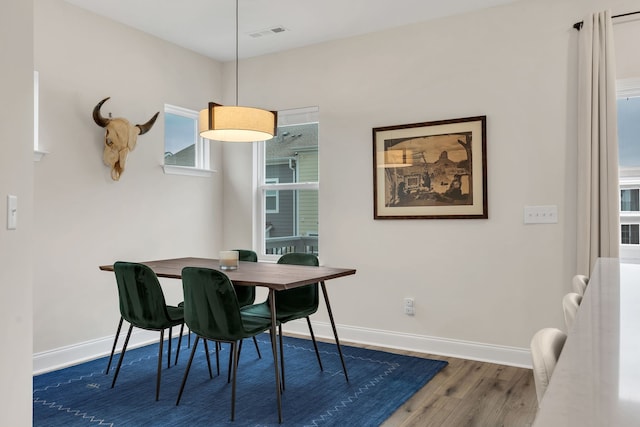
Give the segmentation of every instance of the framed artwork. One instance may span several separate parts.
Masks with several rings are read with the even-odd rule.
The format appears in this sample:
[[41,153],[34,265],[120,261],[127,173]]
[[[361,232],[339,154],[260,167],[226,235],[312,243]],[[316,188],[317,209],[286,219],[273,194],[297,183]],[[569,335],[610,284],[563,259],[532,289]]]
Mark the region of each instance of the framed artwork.
[[487,203],[486,116],[465,118],[374,128],[373,133],[374,219],[465,219],[488,218]]

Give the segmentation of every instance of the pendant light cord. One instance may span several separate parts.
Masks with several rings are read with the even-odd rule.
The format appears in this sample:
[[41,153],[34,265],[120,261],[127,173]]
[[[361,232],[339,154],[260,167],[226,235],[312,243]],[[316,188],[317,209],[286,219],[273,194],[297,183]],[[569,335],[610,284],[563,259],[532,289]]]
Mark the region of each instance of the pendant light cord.
[[239,79],[238,64],[239,60],[238,55],[238,27],[239,23],[238,18],[238,0],[236,0],[236,24],[235,41],[236,47],[235,45],[236,50],[235,61],[236,62],[235,66],[236,82],[235,105],[238,106],[238,89],[239,85],[238,80]]

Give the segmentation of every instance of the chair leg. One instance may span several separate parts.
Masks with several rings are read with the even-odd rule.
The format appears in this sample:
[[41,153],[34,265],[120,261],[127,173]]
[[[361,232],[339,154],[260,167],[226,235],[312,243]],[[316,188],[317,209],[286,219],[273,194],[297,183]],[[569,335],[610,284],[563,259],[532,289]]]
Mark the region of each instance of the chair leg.
[[233,348],[234,350],[233,344],[231,344],[230,349],[229,359],[228,374],[228,385],[231,381],[231,376],[233,356]]
[[108,375],[112,361],[115,350],[120,333],[123,322],[123,317],[120,317],[116,333],[114,338],[114,342],[112,348],[105,373],[106,374]]
[[217,375],[220,376],[220,369],[219,356],[219,352],[221,348],[220,342],[216,341],[215,343],[216,353],[216,361],[217,371]]
[[[163,345],[164,337],[164,328],[160,332],[159,350],[158,357],[157,382],[156,380],[156,401],[160,400],[159,399],[160,384],[161,380],[162,362]],[[169,342],[169,350],[170,348],[170,340]]]
[[234,421],[235,409],[236,384],[237,371],[239,354],[239,345],[236,341],[232,345],[233,362],[232,388],[231,411],[231,421]]
[[285,389],[285,377],[284,360],[283,343],[282,328],[282,324],[278,324],[278,330],[280,349],[281,374],[281,385],[283,392]]
[[[172,342],[171,344],[172,338],[172,327],[169,327],[168,346],[167,364],[167,368],[169,369],[171,365],[170,366],[171,356],[171,352]],[[162,336],[164,336],[164,329],[162,332]]]
[[260,351],[256,337],[257,336],[253,336],[253,341],[259,358],[261,359],[261,355]]
[[[228,381],[229,384],[231,380],[232,360],[233,351],[230,352],[229,361]],[[240,340],[238,348],[238,359],[240,354],[241,353],[242,345],[243,340]],[[233,344],[231,347],[231,350],[233,350]]]
[[126,350],[131,334],[134,325],[130,325],[123,347],[122,351],[121,351],[117,367],[112,382],[111,388],[114,388],[117,379],[121,366]]
[[317,344],[312,327],[309,316],[306,317],[306,318],[308,326],[312,340],[317,358],[319,365],[321,371],[323,371],[323,368],[318,348]]
[[178,406],[185,386],[190,369],[196,350],[199,339],[199,336],[196,336],[189,360],[183,378],[176,403],[176,406]]
[[179,337],[178,346],[176,351],[176,355],[174,363],[174,366],[177,365],[179,353],[181,345],[182,336],[183,336],[184,323],[181,324],[181,325]]
[[203,338],[205,351],[206,358],[209,372],[210,378],[210,379],[214,379],[213,378],[211,367],[209,351],[208,343],[206,338]]

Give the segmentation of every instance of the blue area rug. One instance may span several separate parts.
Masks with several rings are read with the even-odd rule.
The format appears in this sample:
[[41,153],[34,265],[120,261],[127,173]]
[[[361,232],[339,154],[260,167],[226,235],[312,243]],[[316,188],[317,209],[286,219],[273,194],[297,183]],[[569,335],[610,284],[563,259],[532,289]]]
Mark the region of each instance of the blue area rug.
[[[184,339],[178,365],[166,368],[166,342],[159,402],[155,400],[157,357],[157,344],[127,351],[115,388],[110,388],[117,360],[116,356],[109,375],[104,375],[107,359],[103,358],[61,370],[33,377],[33,426],[196,426],[201,425],[278,426],[277,408],[273,361],[268,333],[258,337],[262,359],[258,358],[252,340],[245,340],[238,369],[235,422],[230,421],[231,385],[227,383],[229,344],[223,344],[220,356],[220,376],[216,376],[214,344],[210,344],[214,379],[209,378],[202,340],[199,344],[179,407],[175,403],[190,352]],[[447,362],[399,355],[347,346],[342,346],[350,382],[345,381],[335,344],[318,343],[325,371],[320,371],[311,341],[285,336],[285,363],[286,389],[282,395],[283,426],[378,426],[443,368]]]

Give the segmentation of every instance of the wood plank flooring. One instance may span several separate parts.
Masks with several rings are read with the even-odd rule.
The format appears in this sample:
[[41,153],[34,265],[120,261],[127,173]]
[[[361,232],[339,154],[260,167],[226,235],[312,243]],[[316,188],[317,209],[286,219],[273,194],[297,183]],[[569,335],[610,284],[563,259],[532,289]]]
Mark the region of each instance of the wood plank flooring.
[[447,361],[449,364],[383,423],[382,427],[526,427],[532,426],[537,410],[537,401],[532,371],[528,369],[442,356],[351,343],[340,341],[344,344],[412,356]]
[[429,426],[448,427],[526,427],[532,425],[537,411],[537,401],[532,371],[528,369],[435,355],[367,346],[367,348],[393,352],[406,355],[448,361],[448,365],[382,424],[382,427],[425,427]]

